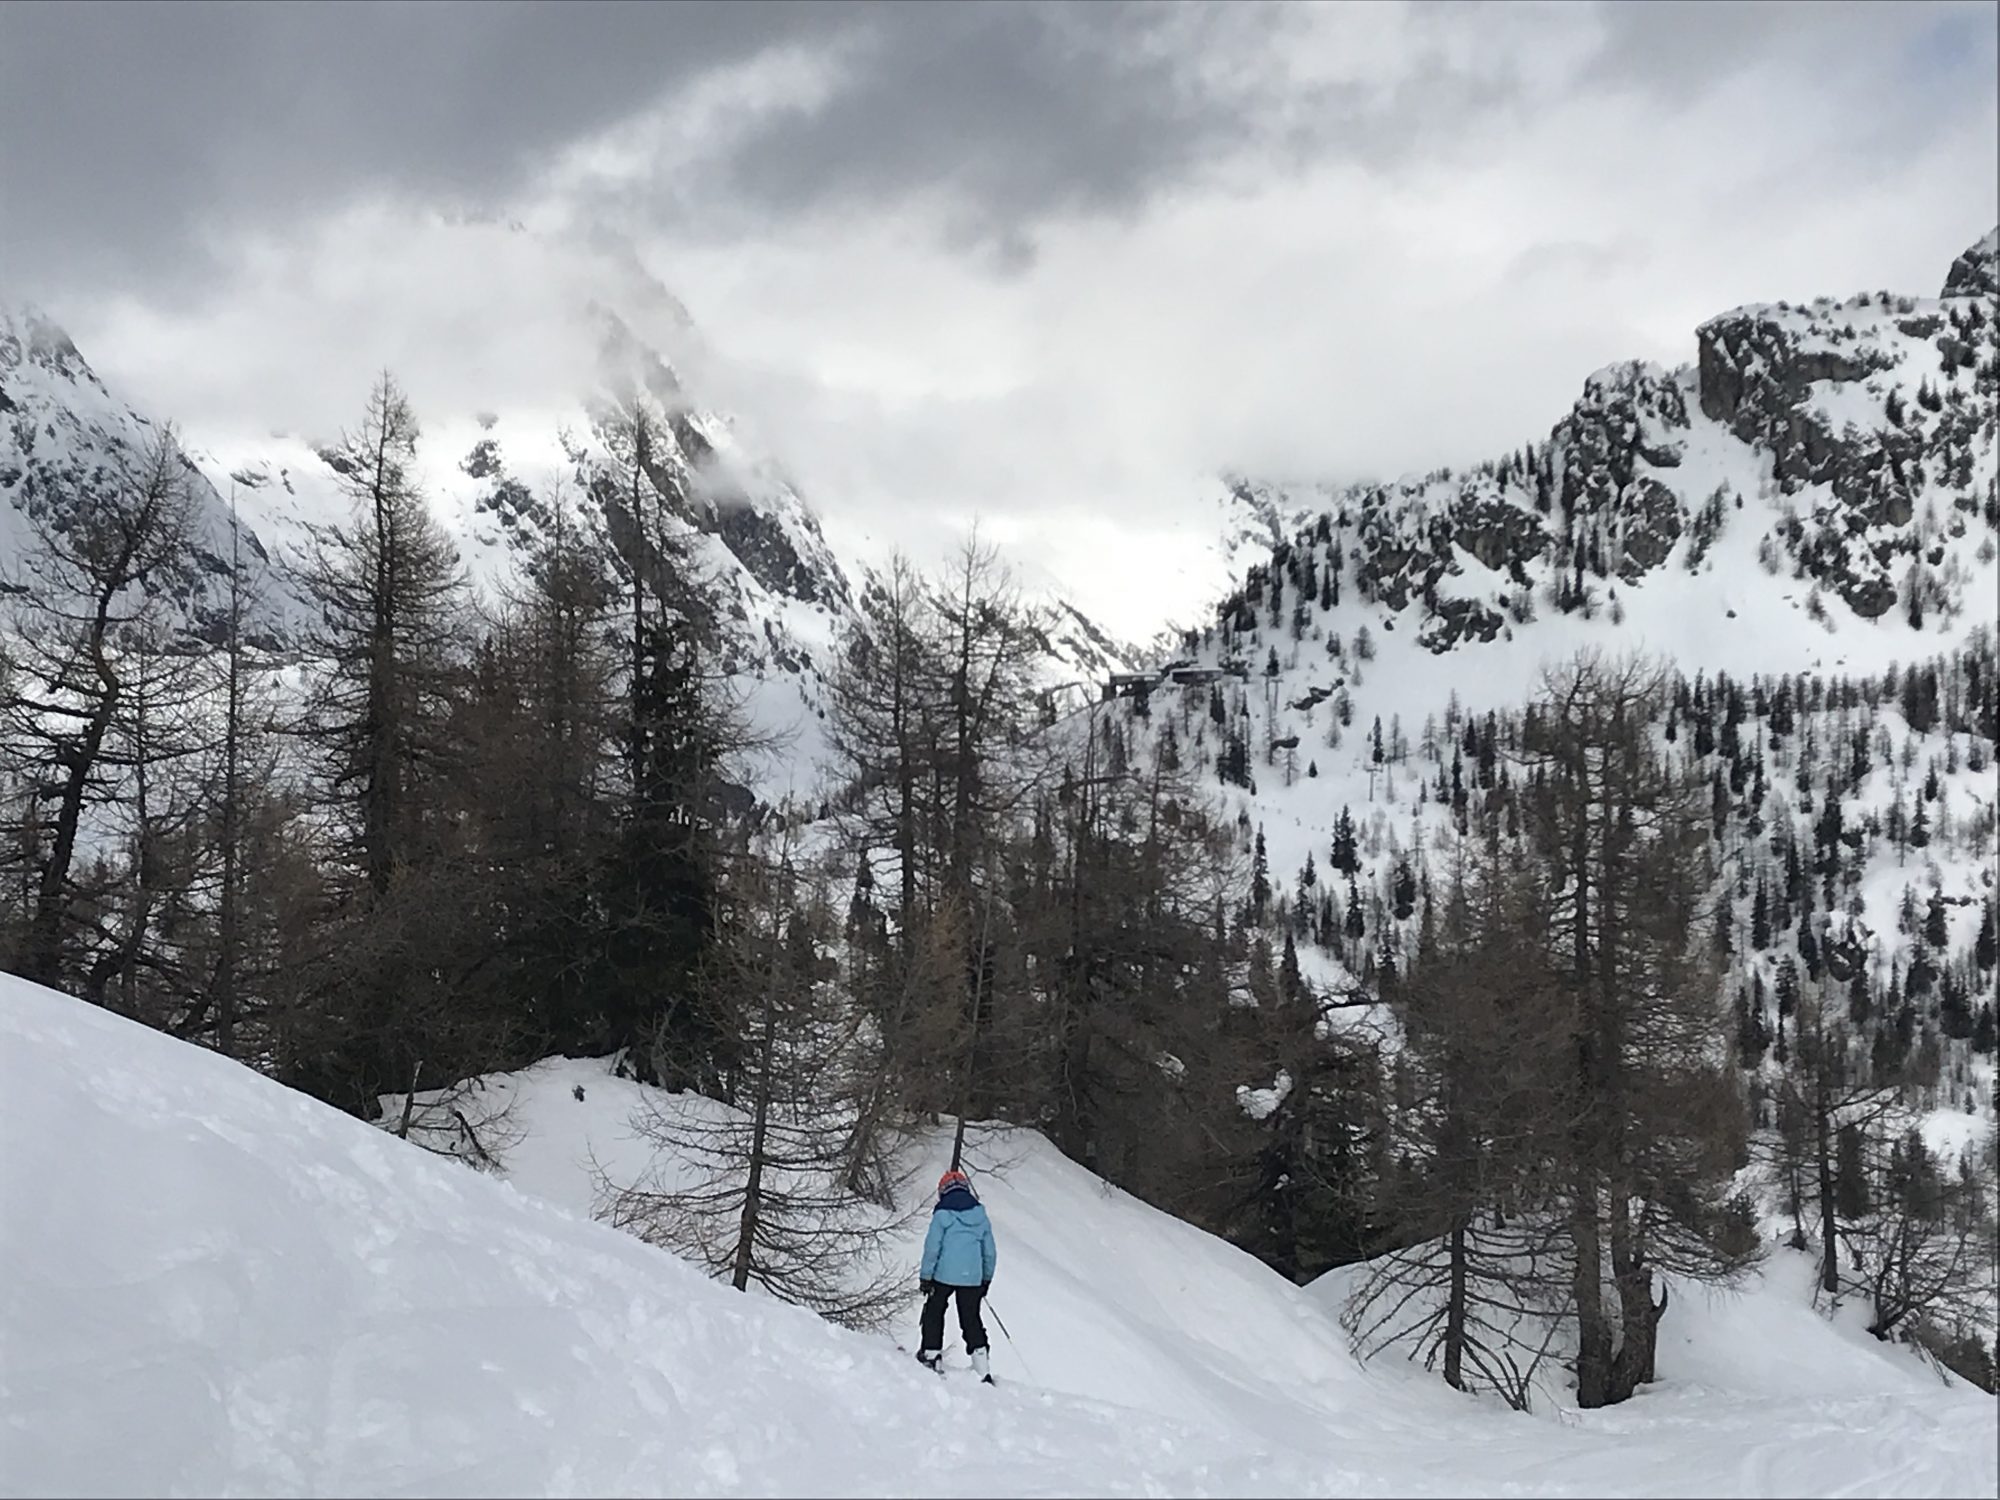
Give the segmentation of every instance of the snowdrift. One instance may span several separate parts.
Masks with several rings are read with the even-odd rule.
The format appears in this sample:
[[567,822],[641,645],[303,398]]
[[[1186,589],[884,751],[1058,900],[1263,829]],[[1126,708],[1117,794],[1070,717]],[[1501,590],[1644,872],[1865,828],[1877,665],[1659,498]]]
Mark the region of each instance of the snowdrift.
[[[1001,1388],[927,1375],[885,1341],[834,1329],[803,1312],[731,1293],[671,1257],[507,1183],[464,1170],[215,1057],[49,991],[0,975],[0,1494],[1468,1494],[1994,1493],[1994,1403],[1888,1351],[1860,1348],[1773,1289],[1748,1320],[1723,1309],[1648,1394],[1611,1414],[1521,1419],[1408,1373],[1364,1371],[1346,1357],[1319,1291],[1293,1288],[1238,1252],[1099,1185],[1028,1136],[992,1148],[1020,1158],[984,1186],[1003,1239],[996,1302],[1017,1343],[995,1351]],[[627,1113],[602,1063],[553,1062],[525,1076],[512,1170],[523,1186],[584,1182],[579,1144],[612,1154]],[[1778,1384],[1791,1354],[1812,1378]]]

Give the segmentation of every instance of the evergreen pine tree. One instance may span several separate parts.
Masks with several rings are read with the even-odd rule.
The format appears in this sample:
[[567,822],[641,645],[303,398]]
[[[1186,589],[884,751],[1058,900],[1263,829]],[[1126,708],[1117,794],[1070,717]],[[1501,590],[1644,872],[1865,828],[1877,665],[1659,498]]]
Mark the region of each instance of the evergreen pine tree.
[[1744,1068],[1754,1070],[1762,1060],[1770,1045],[1770,1037],[1763,1018],[1761,1006],[1753,1007],[1748,987],[1739,986],[1737,992],[1737,1032],[1739,1060]]
[[1797,965],[1788,955],[1778,964],[1774,988],[1778,1014],[1781,1021],[1794,1015],[1797,1009],[1799,994],[1799,979]]
[[1839,1219],[1850,1224],[1860,1221],[1871,1212],[1865,1133],[1858,1122],[1841,1124],[1837,1139],[1837,1162],[1835,1172],[1835,1206]]
[[1344,874],[1354,875],[1359,869],[1357,836],[1350,809],[1344,805],[1334,827],[1330,861],[1332,868]]
[[1395,871],[1392,883],[1393,914],[1397,920],[1406,920],[1413,914],[1416,895],[1416,880],[1407,861],[1400,861]]
[[1942,955],[1948,944],[1948,931],[1944,900],[1941,891],[1933,890],[1928,900],[1922,933],[1924,941]]
[[1253,864],[1250,891],[1250,912],[1253,921],[1260,924],[1264,921],[1271,893],[1265,838],[1260,826],[1255,837]]

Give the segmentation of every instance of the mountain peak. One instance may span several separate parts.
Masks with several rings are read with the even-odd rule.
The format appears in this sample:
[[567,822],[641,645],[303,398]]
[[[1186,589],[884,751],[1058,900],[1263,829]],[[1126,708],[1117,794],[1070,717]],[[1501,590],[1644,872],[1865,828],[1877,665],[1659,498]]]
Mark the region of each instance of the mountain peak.
[[1941,295],[1946,298],[1964,296],[2000,296],[2000,227],[1996,227],[1971,246],[1954,261],[1947,275]]
[[19,370],[22,365],[37,366],[73,384],[86,384],[101,392],[104,388],[66,331],[34,304],[9,306],[0,302],[0,377]]

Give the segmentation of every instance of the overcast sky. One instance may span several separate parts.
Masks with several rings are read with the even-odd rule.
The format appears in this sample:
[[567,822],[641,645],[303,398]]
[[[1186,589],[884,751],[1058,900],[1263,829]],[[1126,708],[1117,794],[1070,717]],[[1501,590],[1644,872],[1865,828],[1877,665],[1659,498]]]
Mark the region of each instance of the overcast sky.
[[372,370],[392,364],[427,414],[564,407],[586,375],[569,308],[605,288],[664,342],[681,337],[616,266],[621,245],[689,310],[701,343],[676,353],[785,465],[841,545],[935,555],[974,514],[1023,564],[1129,635],[1149,634],[1214,523],[1220,470],[1341,480],[1466,463],[1547,434],[1592,370],[1620,358],[1691,359],[1695,324],[1738,302],[1882,288],[1934,293],[1952,257],[2000,219],[1994,4],[1687,4],[836,4],[46,4],[0,3],[0,300],[37,302],[64,324],[115,391],[191,432],[331,431],[353,417]]

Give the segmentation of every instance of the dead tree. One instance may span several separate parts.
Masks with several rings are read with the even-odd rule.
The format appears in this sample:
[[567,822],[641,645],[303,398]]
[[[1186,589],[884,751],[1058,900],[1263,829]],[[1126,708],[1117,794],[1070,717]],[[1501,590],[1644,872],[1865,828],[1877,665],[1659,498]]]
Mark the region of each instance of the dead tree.
[[700,1000],[730,1037],[737,1066],[732,1105],[692,1095],[652,1094],[633,1126],[656,1150],[652,1163],[636,1182],[616,1183],[599,1170],[600,1214],[614,1225],[687,1256],[741,1291],[753,1285],[843,1324],[873,1327],[892,1315],[906,1289],[906,1274],[884,1260],[885,1237],[897,1221],[853,1192],[847,1165],[854,1110],[843,1092],[848,1054],[855,1045],[853,1013],[835,994],[823,948],[832,927],[826,905],[802,880],[787,848],[770,860],[747,854],[734,862],[723,941],[704,975]]
[[1970,1157],[1955,1167],[1939,1161],[1912,1127],[1875,1153],[1877,1211],[1851,1229],[1856,1265],[1843,1284],[1865,1295],[1870,1309],[1869,1332],[1884,1340],[1910,1333],[1920,1342],[1936,1345],[1967,1334],[1983,1340],[1993,1337],[1992,1278],[1997,1244],[1992,1182]]
[[1825,1295],[1837,1294],[1841,1286],[1839,1243],[1856,1226],[1842,1223],[1841,1200],[1856,1197],[1853,1183],[1843,1195],[1840,1140],[1843,1133],[1855,1133],[1863,1144],[1880,1136],[1888,1120],[1900,1110],[1895,1082],[1875,1076],[1845,1028],[1829,1023],[1823,984],[1809,981],[1800,994],[1795,1024],[1797,1041],[1791,1062],[1780,1074],[1776,1086],[1777,1130],[1770,1152],[1796,1216],[1809,1196],[1816,1213],[1819,1231],[1819,1288]]
[[194,509],[190,472],[172,428],[162,428],[148,447],[30,516],[34,547],[18,564],[22,575],[3,580],[24,599],[13,618],[16,656],[12,687],[0,704],[0,743],[35,792],[35,871],[24,935],[12,965],[29,979],[58,987],[73,975],[80,895],[75,878],[90,813],[120,796],[124,785],[112,761],[119,732],[132,724],[134,688],[130,655],[163,636],[172,583],[189,565]]

